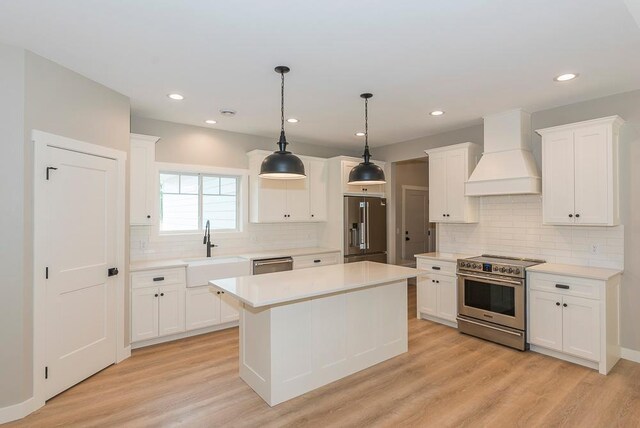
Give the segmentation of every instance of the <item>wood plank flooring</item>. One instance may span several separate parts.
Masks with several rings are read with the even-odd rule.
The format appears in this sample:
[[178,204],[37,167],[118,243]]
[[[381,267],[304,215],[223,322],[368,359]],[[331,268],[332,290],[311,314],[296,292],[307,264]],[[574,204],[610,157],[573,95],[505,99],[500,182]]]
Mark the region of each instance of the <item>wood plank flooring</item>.
[[238,328],[231,329],[138,350],[125,362],[108,368],[49,401],[46,406],[24,419],[8,425],[12,427],[167,427],[176,426],[199,427],[430,427],[511,427],[515,426],[538,427],[640,427],[640,365],[622,359],[607,377],[592,370],[531,352],[523,353],[461,334],[445,326],[415,319],[416,305],[415,286],[409,286],[409,352],[270,409],[238,376]]

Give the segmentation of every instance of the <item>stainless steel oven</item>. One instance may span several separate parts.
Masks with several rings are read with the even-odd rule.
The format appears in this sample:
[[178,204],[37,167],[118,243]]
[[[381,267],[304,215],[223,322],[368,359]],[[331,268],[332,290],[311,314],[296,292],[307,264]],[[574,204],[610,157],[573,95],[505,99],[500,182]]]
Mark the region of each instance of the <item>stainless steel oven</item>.
[[539,260],[508,258],[499,256],[484,255],[480,257],[458,260],[458,318],[458,327],[461,332],[489,340],[521,350],[529,349],[526,340],[526,267],[544,262]]

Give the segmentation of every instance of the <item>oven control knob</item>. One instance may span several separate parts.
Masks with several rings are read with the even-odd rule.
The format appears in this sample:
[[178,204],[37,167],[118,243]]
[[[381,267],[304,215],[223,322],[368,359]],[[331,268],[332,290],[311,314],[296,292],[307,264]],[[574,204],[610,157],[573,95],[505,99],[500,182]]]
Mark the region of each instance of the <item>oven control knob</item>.
[[467,262],[463,265],[466,265],[464,266],[468,268],[471,267],[471,263]]
[[506,269],[505,267],[501,267],[500,270],[501,273],[503,273],[507,270]]
[[512,274],[514,272],[513,268],[509,267],[507,271],[508,273]]
[[498,267],[497,266],[493,266],[492,270],[495,272],[499,271],[498,270]]
[[514,272],[516,274],[520,274],[521,272],[519,268],[516,268]]
[[480,269],[481,267],[481,265],[479,264],[474,264],[473,268],[474,267],[476,269]]

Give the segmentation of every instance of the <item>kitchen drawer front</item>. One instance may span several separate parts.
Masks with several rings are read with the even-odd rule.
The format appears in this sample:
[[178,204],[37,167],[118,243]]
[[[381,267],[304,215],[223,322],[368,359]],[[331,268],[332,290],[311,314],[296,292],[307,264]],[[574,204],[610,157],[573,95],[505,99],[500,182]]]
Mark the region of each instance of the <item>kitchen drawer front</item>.
[[423,270],[431,272],[435,274],[439,274],[451,276],[456,276],[456,263],[452,262],[444,262],[432,260],[422,259],[417,259],[417,268]]
[[529,286],[531,290],[536,290],[556,293],[564,295],[594,299],[601,299],[604,287],[604,283],[600,281],[588,279],[548,274],[540,273],[531,273],[529,279],[530,279]]
[[338,264],[340,259],[340,252],[336,252],[332,253],[327,253],[311,255],[301,256],[293,256],[293,269],[298,269],[321,266],[328,265]]
[[161,269],[150,271],[136,272],[131,274],[131,288],[135,289],[155,286],[176,285],[186,285],[186,272],[185,268],[173,268],[171,269]]

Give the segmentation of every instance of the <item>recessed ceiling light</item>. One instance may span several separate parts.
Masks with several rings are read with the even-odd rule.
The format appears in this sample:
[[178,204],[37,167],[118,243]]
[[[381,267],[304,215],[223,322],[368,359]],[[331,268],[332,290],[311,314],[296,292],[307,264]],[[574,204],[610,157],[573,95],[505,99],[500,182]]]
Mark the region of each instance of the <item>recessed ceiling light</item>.
[[299,121],[298,119],[294,118],[289,118],[288,117],[287,122],[292,123],[298,123]]
[[554,80],[560,82],[569,81],[574,79],[578,77],[578,74],[576,73],[565,73],[567,74],[562,74],[554,78]]
[[237,112],[235,110],[229,109],[221,109],[220,112],[222,115],[229,116],[235,116]]
[[365,136],[365,133],[363,132],[356,132],[355,135],[356,136],[360,137]]
[[183,100],[184,98],[184,96],[180,94],[176,93],[171,93],[166,96],[173,100]]
[[440,110],[435,110],[428,113],[432,116],[440,116],[444,114],[444,111]]
[[210,124],[215,124],[218,123],[214,120],[205,120],[205,123]]

